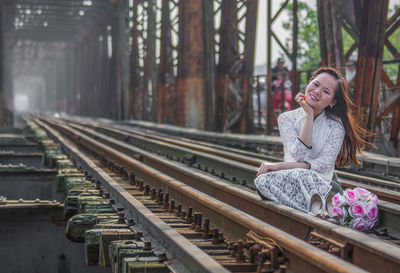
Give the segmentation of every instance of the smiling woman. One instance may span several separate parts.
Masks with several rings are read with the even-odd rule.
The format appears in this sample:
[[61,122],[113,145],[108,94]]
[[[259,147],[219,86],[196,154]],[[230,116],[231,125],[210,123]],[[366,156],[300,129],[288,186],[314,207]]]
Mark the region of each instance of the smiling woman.
[[354,121],[349,111],[351,102],[347,94],[347,84],[341,73],[331,67],[320,67],[311,78],[304,94],[300,92],[295,98],[301,107],[295,110],[283,113],[279,116],[278,123],[284,149],[285,162],[261,164],[257,178],[254,182],[262,198],[269,199],[306,212],[311,209],[310,203],[318,197],[320,213],[323,214],[323,205],[326,199],[333,196],[328,193],[335,193],[341,190],[337,183],[333,182],[335,162],[341,167],[348,161],[358,162],[356,158],[356,153],[361,150],[361,146],[368,143],[360,136],[365,133]]

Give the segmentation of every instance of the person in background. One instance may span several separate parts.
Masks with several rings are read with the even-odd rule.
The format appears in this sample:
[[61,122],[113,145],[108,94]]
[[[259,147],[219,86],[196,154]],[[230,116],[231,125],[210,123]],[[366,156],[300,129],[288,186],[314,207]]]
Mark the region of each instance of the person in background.
[[289,71],[286,67],[284,58],[281,57],[277,59],[277,65],[271,70],[272,74],[272,82],[278,79],[279,77],[282,81],[283,80],[282,77],[283,73],[286,77],[287,80]]

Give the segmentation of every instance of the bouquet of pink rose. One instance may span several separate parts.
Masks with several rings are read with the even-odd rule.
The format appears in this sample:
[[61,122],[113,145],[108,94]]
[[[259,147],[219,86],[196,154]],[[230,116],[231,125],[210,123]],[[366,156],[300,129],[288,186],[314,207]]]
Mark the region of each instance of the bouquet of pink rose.
[[376,195],[367,190],[363,188],[358,187],[353,189],[346,189],[343,193],[343,195],[339,193],[335,194],[332,199],[332,206],[333,204],[332,212],[333,216],[337,216],[339,219],[339,223],[344,226],[350,226],[350,227],[360,231],[363,231],[367,229],[371,230],[376,222],[378,214],[378,199]]

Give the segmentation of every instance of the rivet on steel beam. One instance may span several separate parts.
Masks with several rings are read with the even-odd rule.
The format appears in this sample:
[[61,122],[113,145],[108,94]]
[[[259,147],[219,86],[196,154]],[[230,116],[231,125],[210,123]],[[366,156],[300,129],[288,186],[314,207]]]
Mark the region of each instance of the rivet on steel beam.
[[212,172],[210,173],[214,175],[215,173],[215,169],[212,168],[210,172]]
[[142,181],[144,180],[140,181],[139,186],[139,191],[144,191],[144,181]]
[[237,178],[236,177],[232,177],[232,182],[236,182],[237,180]]
[[121,212],[125,210],[124,209],[123,207],[118,207],[117,210],[117,212]]
[[144,195],[149,195],[150,193],[150,186],[149,185],[145,185],[144,190]]
[[196,168],[199,169],[201,169],[201,165],[200,164],[196,164]]
[[221,172],[220,175],[220,177],[224,179],[225,177],[225,176],[224,172]]
[[135,225],[134,219],[133,218],[129,218],[127,221],[128,226],[132,226]]
[[151,191],[151,198],[153,201],[156,197],[156,190],[154,187]]
[[151,250],[151,242],[149,241],[145,241],[144,244],[143,250]]
[[105,194],[104,192],[104,197],[105,199],[109,199],[110,197],[109,193],[107,191]]
[[113,199],[111,199],[109,200],[110,204],[115,204],[115,200]]
[[172,213],[176,212],[175,211],[175,200],[171,200],[169,208],[169,212]]
[[204,171],[208,172],[208,167],[206,165],[204,168]]
[[241,181],[241,185],[246,185],[247,183],[246,179],[244,179]]
[[86,171],[88,170],[84,171],[84,174],[87,178],[88,174],[88,171]]
[[202,239],[208,239],[210,238],[209,229],[210,220],[207,218],[204,220],[203,229]]

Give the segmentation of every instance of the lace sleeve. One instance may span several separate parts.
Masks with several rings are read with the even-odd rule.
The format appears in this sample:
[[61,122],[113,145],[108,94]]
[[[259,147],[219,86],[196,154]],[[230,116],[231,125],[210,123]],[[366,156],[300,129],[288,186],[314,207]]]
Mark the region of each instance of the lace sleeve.
[[305,157],[309,153],[310,149],[306,146],[298,139],[299,133],[295,127],[292,118],[291,120],[290,112],[282,113],[278,118],[278,123],[280,134],[284,148],[297,162],[303,162]]
[[311,158],[310,156],[307,156],[303,159],[311,165],[311,169],[316,171],[322,173],[328,170],[334,166],[338,154],[341,148],[345,134],[345,131],[341,123],[337,122],[333,122],[328,135],[329,135],[323,149],[319,155],[315,158]]

